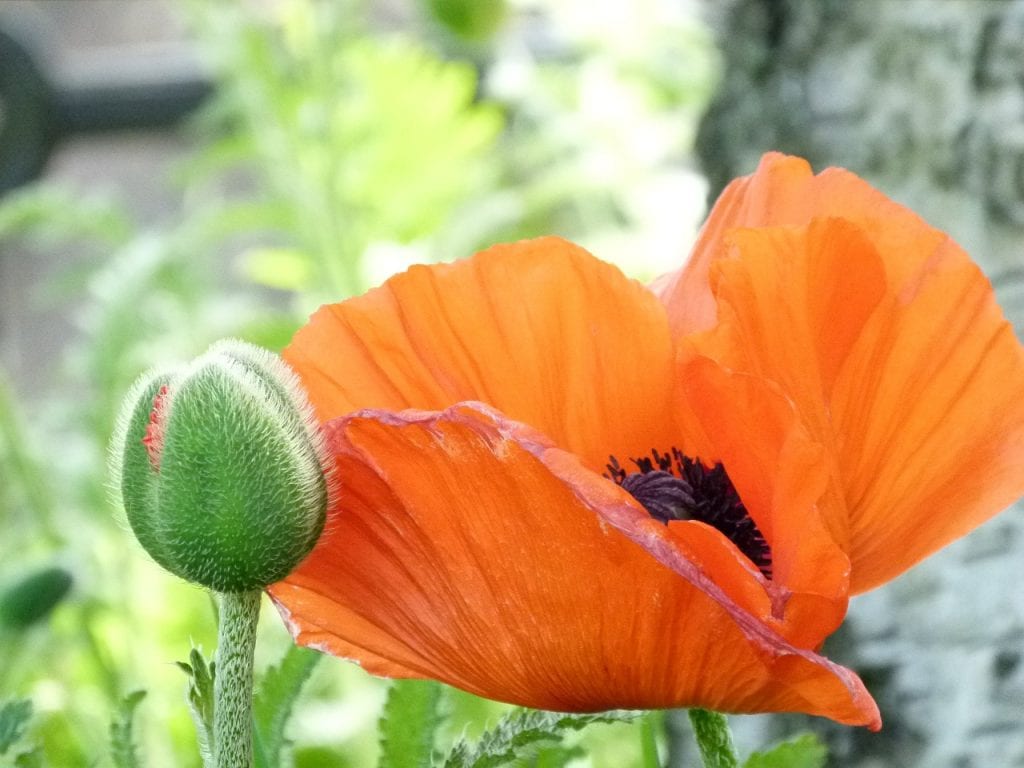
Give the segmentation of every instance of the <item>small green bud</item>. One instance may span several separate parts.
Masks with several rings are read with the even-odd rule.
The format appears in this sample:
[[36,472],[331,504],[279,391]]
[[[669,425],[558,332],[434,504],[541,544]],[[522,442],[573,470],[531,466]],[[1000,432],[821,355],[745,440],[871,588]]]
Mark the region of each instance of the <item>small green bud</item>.
[[229,340],[216,343],[208,352],[181,370],[151,372],[140,379],[129,393],[122,408],[111,449],[112,475],[130,526],[143,547],[163,567],[181,577],[220,592],[238,592],[259,589],[283,578],[310,552],[323,529],[330,493],[329,463],[323,437],[297,377],[276,355],[242,342]]
[[71,574],[61,567],[48,566],[35,571],[10,584],[0,592],[0,626],[15,630],[23,630],[47,617],[67,594],[71,588],[73,581]]

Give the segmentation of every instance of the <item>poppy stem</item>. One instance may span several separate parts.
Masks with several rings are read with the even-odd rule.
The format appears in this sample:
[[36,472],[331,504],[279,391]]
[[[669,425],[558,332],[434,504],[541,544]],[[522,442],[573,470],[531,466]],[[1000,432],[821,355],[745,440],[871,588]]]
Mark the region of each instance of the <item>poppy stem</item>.
[[641,719],[640,726],[642,761],[643,768],[660,768],[660,764],[657,745],[658,715],[653,712],[649,712]]
[[253,700],[253,662],[261,595],[260,589],[245,592],[221,594],[217,652],[214,685],[214,747],[216,768],[251,768],[253,764],[252,714]]
[[688,713],[705,768],[738,768],[739,762],[726,717],[720,713],[698,708],[690,708]]

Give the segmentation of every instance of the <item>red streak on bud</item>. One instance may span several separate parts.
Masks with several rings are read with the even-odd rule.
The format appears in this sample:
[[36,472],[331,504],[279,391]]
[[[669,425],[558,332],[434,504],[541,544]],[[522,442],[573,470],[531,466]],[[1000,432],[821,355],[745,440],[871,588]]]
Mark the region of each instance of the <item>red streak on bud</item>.
[[153,406],[149,416],[149,421],[142,442],[146,449],[151,465],[155,471],[159,472],[161,455],[164,439],[164,426],[163,417],[164,405],[168,390],[167,385],[162,385],[153,400]]

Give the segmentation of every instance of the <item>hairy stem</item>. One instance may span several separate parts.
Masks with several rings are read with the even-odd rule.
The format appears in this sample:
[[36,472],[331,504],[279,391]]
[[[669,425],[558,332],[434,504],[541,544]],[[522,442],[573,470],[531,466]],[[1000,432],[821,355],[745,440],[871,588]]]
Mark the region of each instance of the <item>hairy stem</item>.
[[738,768],[739,762],[732,740],[732,736],[725,715],[704,709],[695,708],[687,710],[705,768]]
[[214,746],[216,768],[253,768],[252,720],[253,694],[253,662],[261,595],[259,590],[237,593],[223,593],[221,597],[214,691]]

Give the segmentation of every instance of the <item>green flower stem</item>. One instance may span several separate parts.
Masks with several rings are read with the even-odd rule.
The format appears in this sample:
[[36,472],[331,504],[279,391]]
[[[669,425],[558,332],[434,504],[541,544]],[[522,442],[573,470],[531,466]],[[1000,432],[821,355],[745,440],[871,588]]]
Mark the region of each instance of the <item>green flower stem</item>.
[[222,593],[221,597],[214,691],[214,720],[215,768],[253,768],[252,708],[253,704],[253,662],[261,595],[260,589],[237,593]]
[[651,711],[643,717],[640,722],[641,749],[642,751],[642,764],[643,768],[660,768],[658,753],[656,732],[658,728],[657,715]]
[[687,710],[702,757],[704,768],[738,768],[739,763],[726,717],[719,713],[703,709],[695,708]]

